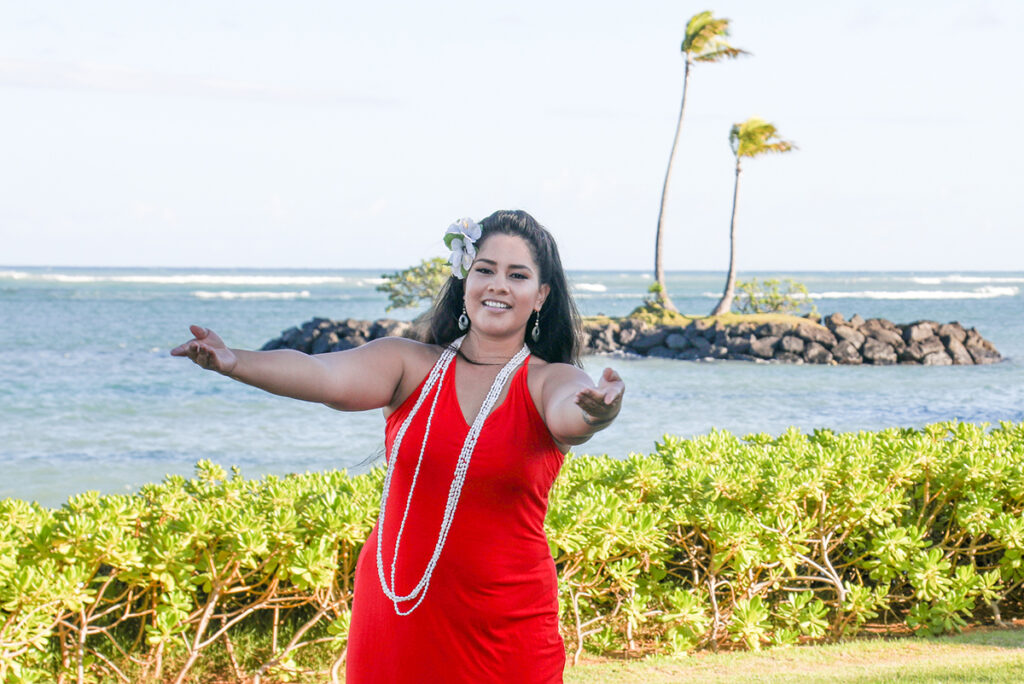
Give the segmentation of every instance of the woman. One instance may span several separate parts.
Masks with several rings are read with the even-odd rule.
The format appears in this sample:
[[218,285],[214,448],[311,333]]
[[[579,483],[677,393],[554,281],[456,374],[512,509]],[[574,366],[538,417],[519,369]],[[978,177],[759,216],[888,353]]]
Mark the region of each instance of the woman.
[[570,447],[582,443],[612,422],[620,408],[624,384],[613,370],[605,369],[597,386],[579,367],[579,322],[553,237],[523,211],[498,211],[477,224],[466,218],[452,226],[445,237],[453,272],[433,306],[427,343],[388,337],[348,351],[311,356],[288,350],[261,352],[231,350],[211,331],[192,325],[193,339],[170,352],[264,390],[351,411],[382,408],[385,413],[387,466],[379,520],[365,543],[357,564],[347,660],[348,684],[412,682],[561,682],[565,658],[559,630],[556,573],[543,528],[549,490]]

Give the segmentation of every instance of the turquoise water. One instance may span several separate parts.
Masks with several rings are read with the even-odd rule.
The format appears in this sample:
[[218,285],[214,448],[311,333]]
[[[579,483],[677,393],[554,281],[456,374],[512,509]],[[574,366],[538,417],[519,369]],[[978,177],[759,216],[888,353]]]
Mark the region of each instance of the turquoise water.
[[[199,458],[241,466],[246,476],[354,466],[380,457],[384,422],[379,412],[349,414],[270,395],[204,371],[167,353],[188,337],[189,322],[212,327],[232,346],[256,348],[285,329],[315,316],[370,319],[384,316],[385,296],[375,291],[381,271],[35,268],[0,266],[0,497],[15,496],[55,506],[79,491],[126,492],[171,473],[189,474]],[[946,419],[1024,421],[1024,273],[925,273],[779,272],[742,275],[792,277],[806,284],[821,313],[886,317],[897,322],[929,319],[973,326],[997,345],[1007,361],[985,367],[831,367],[587,357],[584,367],[595,377],[606,364],[615,367],[627,382],[627,395],[620,420],[577,451],[617,456],[650,451],[662,434],[698,435],[714,427],[739,433],[780,432],[792,424],[808,431],[818,427],[849,430],[921,425]],[[635,272],[575,272],[570,274],[581,313],[626,314],[642,299],[651,281],[648,274]],[[686,312],[709,313],[724,283],[720,273],[670,273],[667,286],[677,306]],[[419,309],[391,313],[396,318],[412,319]]]

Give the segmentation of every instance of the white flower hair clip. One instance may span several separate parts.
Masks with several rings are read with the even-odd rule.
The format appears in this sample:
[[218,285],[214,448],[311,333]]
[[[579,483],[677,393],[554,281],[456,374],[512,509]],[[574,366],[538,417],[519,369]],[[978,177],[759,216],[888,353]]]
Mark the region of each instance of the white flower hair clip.
[[448,260],[451,265],[453,277],[463,279],[468,275],[469,269],[476,255],[476,249],[474,243],[481,237],[481,227],[470,218],[462,218],[450,225],[444,236],[444,243],[452,252]]

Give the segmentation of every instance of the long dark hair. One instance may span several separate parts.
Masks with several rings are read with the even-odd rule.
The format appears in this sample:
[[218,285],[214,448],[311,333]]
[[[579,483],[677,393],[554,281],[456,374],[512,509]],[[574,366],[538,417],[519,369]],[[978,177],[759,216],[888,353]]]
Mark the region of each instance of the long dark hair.
[[[478,250],[491,235],[503,234],[522,238],[530,248],[532,256],[540,271],[540,283],[549,285],[550,291],[539,313],[530,316],[525,341],[532,354],[548,362],[560,362],[580,366],[581,324],[577,309],[571,296],[556,244],[550,233],[524,210],[499,210],[480,221],[481,236],[476,245]],[[465,290],[465,280],[450,276],[438,294],[427,316],[429,324],[426,342],[446,346],[465,333],[458,328],[457,321],[462,312]],[[529,333],[533,327],[534,315],[539,315],[540,339],[535,342]]]

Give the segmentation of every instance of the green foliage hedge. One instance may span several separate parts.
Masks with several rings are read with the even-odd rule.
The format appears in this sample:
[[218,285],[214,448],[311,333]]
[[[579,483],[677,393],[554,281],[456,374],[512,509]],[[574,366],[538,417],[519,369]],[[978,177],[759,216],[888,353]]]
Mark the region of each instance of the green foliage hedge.
[[[551,495],[547,531],[558,570],[563,630],[571,650],[683,652],[699,648],[758,647],[854,634],[870,620],[935,632],[957,630],[972,618],[999,616],[999,601],[1021,599],[1024,564],[1024,424],[981,425],[951,422],[924,427],[841,434],[826,430],[740,437],[718,431],[689,441],[667,436],[646,457],[569,457]],[[169,477],[130,496],[78,495],[57,511],[9,498],[0,503],[0,681],[184,680],[200,658],[214,650],[225,658],[224,669],[265,678],[341,666],[346,641],[355,559],[376,518],[382,471],[358,477],[331,472],[249,480],[204,461],[193,478]],[[267,636],[250,648],[253,631]]]
[[741,281],[736,284],[737,293],[734,308],[741,314],[770,313],[787,313],[798,315],[806,313],[817,314],[817,309],[804,284],[790,279],[766,279],[760,282],[756,277],[746,281]]
[[389,302],[386,308],[387,313],[397,308],[407,308],[416,306],[425,301],[431,301],[451,275],[451,266],[442,256],[430,259],[422,260],[420,264],[389,274],[382,274],[383,282],[377,286],[376,291],[387,293]]

